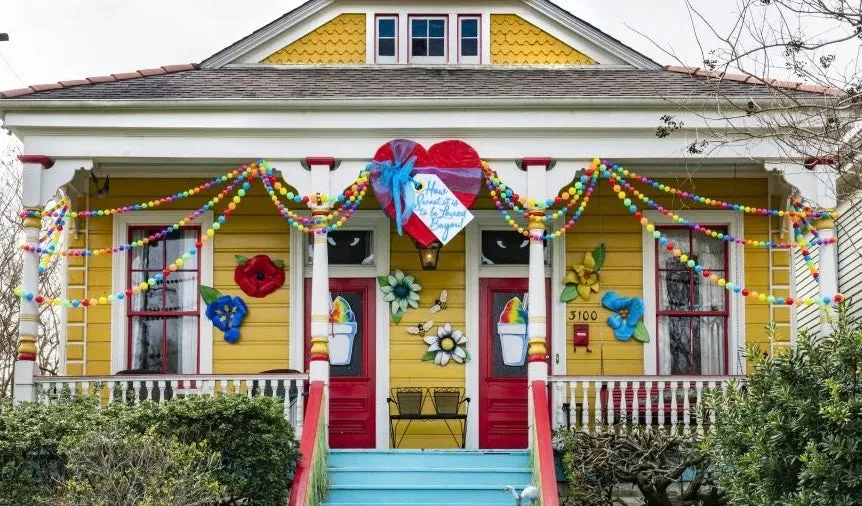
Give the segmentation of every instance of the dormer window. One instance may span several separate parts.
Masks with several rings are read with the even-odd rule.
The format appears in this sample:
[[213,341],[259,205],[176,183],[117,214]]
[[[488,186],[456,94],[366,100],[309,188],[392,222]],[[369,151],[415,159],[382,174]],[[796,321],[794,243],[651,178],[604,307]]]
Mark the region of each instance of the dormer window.
[[398,41],[398,18],[395,16],[378,16],[376,19],[376,63],[397,63],[398,59],[397,55]]
[[459,44],[458,48],[459,63],[477,64],[480,63],[480,18],[477,16],[461,16],[458,18],[459,28],[458,36]]
[[410,17],[410,61],[420,63],[446,63],[447,29],[447,19],[443,17]]

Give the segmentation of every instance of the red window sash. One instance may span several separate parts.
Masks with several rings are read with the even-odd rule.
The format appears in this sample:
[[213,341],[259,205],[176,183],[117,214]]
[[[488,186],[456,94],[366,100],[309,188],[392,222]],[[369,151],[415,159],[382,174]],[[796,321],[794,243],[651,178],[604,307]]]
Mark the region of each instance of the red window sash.
[[[688,269],[662,268],[660,262],[663,248],[656,239],[655,243],[655,259],[656,279],[655,290],[656,312],[656,362],[661,370],[661,341],[658,337],[658,319],[663,316],[696,318],[705,317],[723,317],[723,333],[722,338],[724,355],[721,359],[722,374],[726,374],[729,367],[729,338],[728,333],[730,296],[729,291],[724,290],[724,310],[720,311],[706,310],[694,310],[695,304],[695,278],[700,275]],[[661,273],[666,272],[681,272],[689,270],[689,304],[690,310],[661,310]],[[682,230],[688,232],[688,253],[691,257],[694,252],[694,232],[686,226],[658,226],[656,230]],[[721,269],[708,269],[715,274],[729,272],[729,249],[727,241],[723,241],[723,264]],[[689,328],[689,348],[692,349],[694,327],[690,323]],[[717,232],[727,233],[727,226],[708,226]],[[690,372],[689,374],[703,374]]]
[[[195,310],[171,311],[162,310],[156,311],[132,310],[132,297],[126,297],[127,343],[127,368],[132,369],[134,362],[133,321],[134,317],[162,317],[162,341],[161,374],[167,374],[168,347],[168,317],[194,317],[198,319],[197,332],[197,340],[195,364],[196,374],[200,368],[200,296],[195,299]],[[161,272],[161,269],[132,269],[133,250],[127,254],[127,283],[131,286],[134,273],[148,273]],[[152,225],[148,226],[128,226],[128,241],[132,242],[135,231],[143,230],[152,232],[164,229],[168,225]],[[167,255],[167,242],[171,238],[164,238],[159,241],[162,255],[163,269],[170,265]],[[195,258],[196,269],[178,269],[174,273],[191,272],[196,273],[196,278],[199,284],[201,277],[201,258]],[[185,226],[178,230],[192,230],[199,238],[201,230],[201,226]],[[162,290],[162,307],[167,306],[167,290]],[[184,373],[181,369],[178,373]]]

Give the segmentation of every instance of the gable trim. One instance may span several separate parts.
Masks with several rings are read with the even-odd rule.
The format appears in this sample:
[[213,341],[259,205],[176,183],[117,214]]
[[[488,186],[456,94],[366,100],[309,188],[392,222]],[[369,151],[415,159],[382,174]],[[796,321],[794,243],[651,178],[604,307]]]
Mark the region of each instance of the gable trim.
[[309,0],[277,19],[262,27],[236,42],[228,46],[207,58],[200,63],[200,68],[210,69],[219,68],[235,60],[242,55],[256,48],[282,33],[287,28],[315,14],[333,4],[336,0]]

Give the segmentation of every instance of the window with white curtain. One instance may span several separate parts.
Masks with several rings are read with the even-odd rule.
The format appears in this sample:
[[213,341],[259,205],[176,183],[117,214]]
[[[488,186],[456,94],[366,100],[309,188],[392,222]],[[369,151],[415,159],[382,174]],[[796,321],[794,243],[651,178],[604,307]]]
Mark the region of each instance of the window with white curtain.
[[[198,373],[198,359],[200,300],[199,294],[200,266],[198,255],[193,255],[168,276],[165,282],[158,284],[146,291],[127,297],[127,317],[129,328],[128,369],[151,371],[155,373]],[[172,266],[172,262],[194,248],[200,234],[200,227],[185,227],[174,231],[163,239],[149,240],[145,246],[129,249],[128,278],[130,286],[137,286]],[[167,226],[129,227],[129,242],[138,241],[151,237]]]
[[[727,245],[723,240],[696,233],[685,227],[658,227],[667,239],[709,272],[706,277],[681,264],[665,246],[655,242],[657,269],[657,335],[659,375],[721,375],[727,373],[729,302],[728,291],[707,279],[710,274],[727,279],[729,270]],[[714,231],[726,233],[727,227],[711,226]]]

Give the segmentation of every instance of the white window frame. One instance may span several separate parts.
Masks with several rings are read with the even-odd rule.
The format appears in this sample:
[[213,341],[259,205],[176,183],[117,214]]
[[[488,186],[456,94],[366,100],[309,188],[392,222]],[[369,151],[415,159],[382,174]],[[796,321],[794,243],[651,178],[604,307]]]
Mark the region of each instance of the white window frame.
[[[413,63],[436,64],[448,64],[450,53],[451,20],[449,15],[443,14],[436,15],[410,14],[407,18],[407,51],[408,62]],[[412,43],[413,35],[412,28],[414,20],[442,20],[444,23],[444,37],[443,41],[444,55],[440,56],[414,56],[412,53]]]
[[[658,335],[656,311],[658,306],[656,295],[656,238],[643,227],[642,233],[643,267],[643,297],[646,309],[644,316],[644,322],[650,333],[651,340],[643,345],[644,357],[644,375],[658,375],[658,361],[657,357]],[[727,338],[728,374],[745,374],[746,363],[742,355],[745,344],[745,305],[741,295],[731,294],[729,298],[728,334]],[[686,211],[683,216],[689,220],[707,225],[726,226],[729,234],[738,237],[744,237],[744,227],[741,213],[729,211],[705,211]],[[728,252],[728,279],[740,286],[745,286],[744,274],[745,270],[742,247],[733,243],[725,242]],[[650,210],[643,212],[645,218],[658,226],[679,225],[659,212]]]
[[[374,62],[380,64],[397,64],[399,59],[399,49],[400,45],[399,36],[401,32],[399,25],[399,16],[396,14],[379,14],[374,16]],[[379,20],[392,20],[394,23],[394,42],[395,54],[392,56],[381,56],[379,53],[379,42],[380,38],[379,29]]]
[[[129,227],[147,226],[166,227],[187,217],[192,211],[172,211],[150,210],[113,216],[113,244],[128,244]],[[110,367],[112,375],[127,368],[128,346],[128,329],[127,304],[123,303],[114,303],[111,307],[111,360]],[[213,374],[213,326],[205,315],[205,305],[201,302],[199,318],[199,339],[198,346],[199,362],[197,374]],[[128,263],[128,249],[113,255],[112,265],[112,293],[126,290],[129,286],[127,267]],[[200,284],[213,287],[213,250],[216,239],[211,239],[197,254],[200,265]],[[188,224],[200,226],[203,232],[212,227],[213,215],[211,211],[206,211],[196,221]]]
[[[383,294],[378,283],[376,287],[375,312],[376,320],[375,363],[375,446],[379,449],[389,449],[389,429],[388,424],[389,408],[385,400],[389,396],[390,380],[390,313],[388,303],[383,302]],[[302,371],[304,367],[305,339],[304,320],[308,317],[305,313],[304,292],[305,280],[311,277],[312,267],[304,264],[307,253],[307,234],[291,227],[290,237],[291,265],[299,267],[290,269],[290,298],[291,302],[290,337],[290,368]],[[390,273],[390,220],[381,214],[379,210],[372,211],[358,211],[340,230],[370,230],[372,234],[372,249],[375,262],[371,265],[329,265],[329,278],[374,278]],[[298,214],[309,216],[306,212]]]
[[[496,210],[473,210],[474,220],[466,227],[465,248],[465,317],[465,327],[468,338],[467,350],[474,359],[468,362],[465,367],[465,382],[466,396],[471,399],[471,406],[467,414],[468,418],[466,440],[466,448],[477,449],[479,440],[479,406],[480,402],[479,387],[479,340],[480,332],[479,311],[479,278],[529,278],[529,265],[482,265],[481,260],[481,235],[483,231],[512,230]],[[565,269],[566,241],[564,236],[548,244],[550,264],[545,266],[545,277],[551,279],[551,292],[550,299],[546,301],[547,316],[551,318],[552,347],[551,374],[566,375],[566,335],[565,304],[558,303],[562,285],[553,281],[562,278]],[[562,223],[553,223],[552,227],[556,228]]]
[[[457,62],[461,64],[479,64],[481,63],[483,32],[482,15],[458,15],[457,18],[456,36],[457,40]],[[462,46],[463,42],[462,31],[462,22],[465,20],[475,20],[477,24],[477,33],[476,37],[477,49],[477,54],[474,56],[466,56],[462,55]]]

